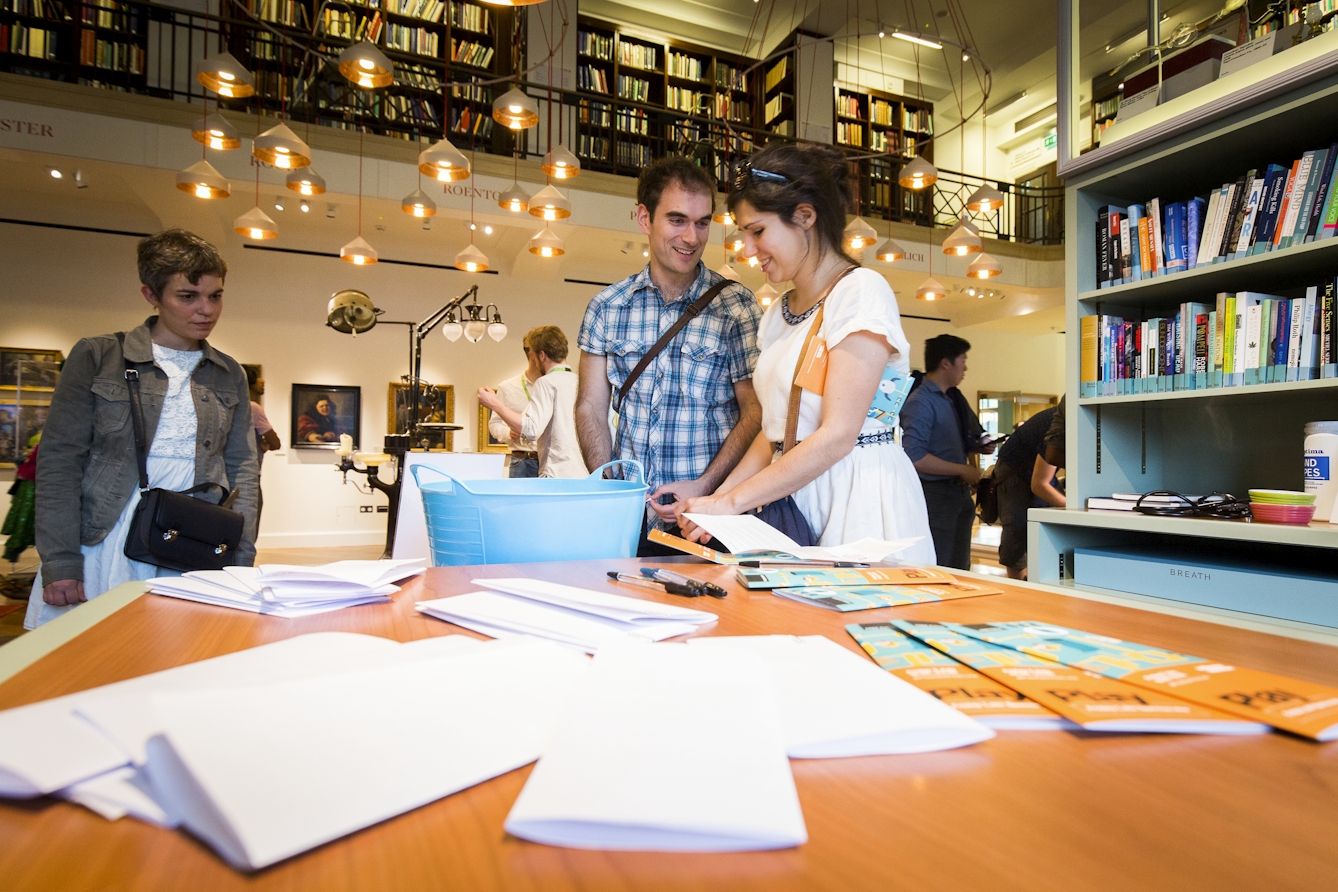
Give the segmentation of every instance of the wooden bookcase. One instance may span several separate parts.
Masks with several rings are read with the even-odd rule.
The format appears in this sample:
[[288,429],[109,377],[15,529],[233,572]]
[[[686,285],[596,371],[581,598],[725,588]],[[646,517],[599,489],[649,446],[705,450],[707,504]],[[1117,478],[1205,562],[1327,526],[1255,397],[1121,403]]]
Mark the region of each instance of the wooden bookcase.
[[[1304,296],[1304,289],[1338,273],[1338,239],[1315,242],[1099,290],[1094,227],[1099,206],[1143,203],[1155,196],[1167,203],[1201,195],[1252,167],[1288,162],[1333,141],[1338,110],[1338,73],[1331,72],[1307,86],[1248,105],[1223,107],[1207,123],[1068,178],[1066,200],[1066,351],[1067,425],[1067,509],[1032,509],[1029,518],[1029,560],[1031,580],[1071,584],[1074,547],[1171,547],[1186,554],[1225,541],[1236,555],[1283,572],[1302,559],[1332,560],[1338,547],[1338,524],[1313,523],[1307,527],[1083,510],[1088,497],[1165,489],[1198,496],[1219,490],[1247,499],[1249,488],[1303,489],[1303,424],[1338,418],[1338,379],[1079,399],[1080,319],[1102,313],[1136,319],[1171,315],[1183,301],[1214,301],[1217,292],[1260,291],[1288,297]],[[1249,605],[1203,602],[1207,606],[1265,617],[1278,616],[1263,595]]]
[[4,69],[31,76],[77,82],[109,89],[145,91],[147,62],[148,19],[144,9],[115,0],[0,0],[0,64]]
[[896,182],[903,163],[920,154],[932,161],[932,143],[919,144],[932,135],[933,108],[931,104],[880,91],[837,84],[833,88],[835,97],[833,135],[835,144],[870,153],[891,153],[889,158],[872,158],[867,161],[867,177],[859,177],[861,208],[880,216],[897,219],[917,219],[927,217],[932,206],[931,195],[901,189]]

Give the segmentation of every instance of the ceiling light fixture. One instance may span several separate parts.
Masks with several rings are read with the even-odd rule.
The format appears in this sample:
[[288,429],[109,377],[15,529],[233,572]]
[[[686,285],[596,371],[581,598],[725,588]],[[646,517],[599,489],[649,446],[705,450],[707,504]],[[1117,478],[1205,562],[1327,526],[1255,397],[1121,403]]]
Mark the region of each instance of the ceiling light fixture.
[[494,100],[492,116],[497,122],[513,130],[520,130],[535,126],[538,122],[538,108],[536,100],[522,92],[518,87],[514,87]]
[[196,73],[196,79],[201,85],[225,98],[244,98],[255,94],[254,80],[249,71],[233,56],[227,52],[222,52],[198,62]]
[[901,169],[897,182],[904,188],[916,191],[926,188],[934,184],[938,178],[938,170],[921,156],[916,156]]
[[304,196],[312,196],[326,193],[326,184],[323,178],[308,166],[307,168],[290,172],[286,178],[286,187],[290,190]]
[[528,211],[531,215],[541,218],[549,222],[560,219],[564,219],[571,216],[571,203],[553,185],[547,185],[537,193],[529,200]]
[[472,174],[469,159],[447,139],[443,138],[421,152],[418,159],[418,167],[419,171],[442,182],[454,182],[466,179]]
[[549,258],[559,256],[565,253],[565,242],[547,226],[533,236],[527,244],[527,250],[531,253],[544,258]]
[[713,222],[728,226],[734,225],[734,220],[733,215],[729,212],[725,199],[719,198],[717,201],[717,207],[715,212],[712,217]]
[[201,160],[180,172],[176,179],[178,189],[203,199],[216,199],[227,198],[230,194],[230,183],[221,174],[206,161]]
[[307,167],[311,161],[311,151],[308,145],[302,140],[284,123],[280,123],[256,137],[253,142],[253,155],[260,160],[277,168],[288,170]]
[[736,230],[726,236],[723,243],[726,249],[737,252],[743,251],[744,246],[743,236]]
[[943,299],[946,295],[945,290],[941,284],[931,276],[917,289],[916,294],[917,299],[929,301]]
[[418,218],[433,217],[437,212],[435,202],[419,188],[404,197],[401,202],[401,208],[405,213]]
[[894,38],[920,45],[933,49],[940,50],[943,48],[943,44],[934,40],[919,36],[919,35],[898,30],[891,33]]
[[944,240],[942,247],[942,253],[953,256],[963,256],[981,251],[983,246],[981,237],[971,231],[963,220],[952,230]]
[[889,263],[903,259],[906,255],[905,249],[889,237],[879,246],[875,252],[875,259],[880,261]]
[[737,273],[733,266],[726,260],[720,267],[715,270],[718,274],[731,281],[738,282],[739,278]]
[[530,198],[523,188],[519,187],[518,182],[513,182],[512,186],[500,194],[498,204],[504,209],[516,213],[524,212],[528,209]]
[[848,223],[844,230],[843,239],[845,247],[854,251],[860,251],[876,242],[876,232],[872,226],[860,216],[856,217]]
[[359,235],[340,249],[340,258],[355,265],[368,265],[378,263],[378,253]]
[[49,171],[50,176],[55,179],[63,179],[63,173],[58,169],[52,168]]
[[579,159],[563,146],[559,145],[549,151],[544,157],[541,167],[544,173],[554,178],[561,179],[569,179],[578,176],[581,171]]
[[765,308],[770,306],[779,295],[779,293],[769,282],[765,282],[754,294],[760,305]]
[[1001,275],[1002,269],[999,262],[986,253],[981,252],[967,267],[967,275],[972,278],[981,279],[987,279]]
[[257,206],[237,217],[234,222],[234,231],[243,236],[255,240],[266,240],[278,237],[277,227],[274,221]]
[[302,213],[307,213],[310,211],[310,207],[306,199],[301,199],[299,207]]
[[211,149],[220,150],[230,150],[240,147],[241,141],[238,131],[220,114],[216,113],[199,118],[192,127],[191,137]]
[[[489,269],[487,257],[475,246],[472,241],[457,254],[454,261],[454,267],[459,270],[469,272],[480,272]],[[479,338],[471,338],[476,342]]]
[[365,40],[347,48],[339,55],[338,70],[351,84],[364,89],[371,89],[389,86],[394,82],[394,66],[387,56],[375,45]]

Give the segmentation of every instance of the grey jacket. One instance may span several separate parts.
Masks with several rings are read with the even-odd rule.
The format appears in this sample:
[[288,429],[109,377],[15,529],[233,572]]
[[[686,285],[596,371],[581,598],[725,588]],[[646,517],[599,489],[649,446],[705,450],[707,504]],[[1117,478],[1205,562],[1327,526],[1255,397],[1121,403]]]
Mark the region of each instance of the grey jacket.
[[[138,486],[138,470],[125,365],[116,335],[82,338],[71,351],[56,386],[38,454],[35,510],[36,538],[44,584],[67,579],[84,580],[80,544],[93,545],[105,539]],[[233,507],[247,519],[236,559],[241,566],[254,563],[258,485],[258,461],[245,373],[236,361],[206,344],[190,385],[197,418],[195,485],[211,482],[240,490]],[[153,443],[168,385],[167,375],[153,362],[150,330],[157,316],[125,334],[124,356],[137,365],[147,443]],[[206,494],[216,501],[217,491]]]

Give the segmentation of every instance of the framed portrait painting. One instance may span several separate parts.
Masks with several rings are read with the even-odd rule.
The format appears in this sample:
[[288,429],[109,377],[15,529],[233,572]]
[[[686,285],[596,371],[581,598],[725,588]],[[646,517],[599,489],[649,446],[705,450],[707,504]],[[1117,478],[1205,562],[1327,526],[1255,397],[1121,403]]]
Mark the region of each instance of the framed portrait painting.
[[[437,385],[420,385],[419,400],[419,421],[434,425],[451,425],[454,421],[455,402],[453,385],[441,384]],[[412,420],[412,399],[410,385],[403,382],[392,382],[389,386],[387,405],[387,433],[402,434],[408,433]],[[453,431],[442,428],[422,428],[413,444],[413,448],[424,448],[434,451],[454,451]]]
[[290,443],[296,448],[333,449],[338,447],[340,435],[349,434],[353,439],[354,449],[360,449],[361,388],[357,386],[293,384],[292,389]]

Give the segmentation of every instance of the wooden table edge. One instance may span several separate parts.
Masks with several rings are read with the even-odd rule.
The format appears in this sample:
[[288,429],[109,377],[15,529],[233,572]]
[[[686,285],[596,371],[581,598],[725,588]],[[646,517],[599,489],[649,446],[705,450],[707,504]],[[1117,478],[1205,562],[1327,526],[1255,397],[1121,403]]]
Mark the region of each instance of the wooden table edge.
[[0,683],[4,682],[83,633],[147,592],[148,582],[133,581],[121,584],[75,609],[70,611],[19,637],[0,648]]

